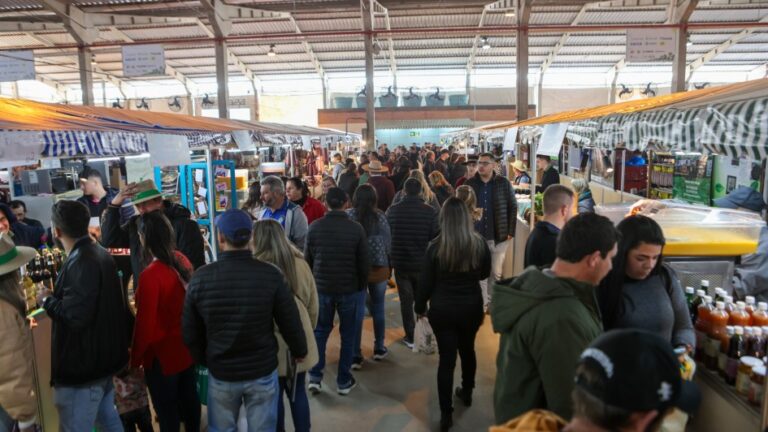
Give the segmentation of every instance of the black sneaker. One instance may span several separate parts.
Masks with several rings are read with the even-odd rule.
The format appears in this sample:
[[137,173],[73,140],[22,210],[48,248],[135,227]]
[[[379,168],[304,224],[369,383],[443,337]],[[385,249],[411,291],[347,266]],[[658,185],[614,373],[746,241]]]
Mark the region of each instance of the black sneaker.
[[308,385],[308,389],[311,394],[315,395],[319,394],[322,390],[322,383],[320,382],[310,382]]
[[404,345],[408,347],[408,349],[413,350],[414,346],[414,341],[407,338],[403,338],[401,341]]
[[353,359],[351,367],[352,370],[361,370],[363,366],[364,359],[361,357],[357,357]]
[[344,387],[338,387],[337,391],[339,395],[348,395],[351,391],[352,389],[356,387],[357,383],[355,379],[353,377],[351,381],[351,382],[348,386]]
[[457,387],[455,390],[455,396],[462,402],[464,406],[469,407],[472,405],[472,399],[471,390],[468,391],[461,388],[462,387]]
[[384,359],[388,354],[388,350],[387,348],[383,348],[383,350],[375,350],[374,352],[373,359],[376,361],[380,361]]

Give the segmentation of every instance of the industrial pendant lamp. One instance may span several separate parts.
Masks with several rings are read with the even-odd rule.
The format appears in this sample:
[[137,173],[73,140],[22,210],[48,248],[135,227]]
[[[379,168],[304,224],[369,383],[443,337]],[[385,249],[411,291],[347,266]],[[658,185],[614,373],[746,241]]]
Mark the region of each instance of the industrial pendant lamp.
[[482,45],[482,49],[487,50],[491,48],[491,46],[489,42],[487,37],[482,37],[481,39]]
[[275,47],[275,45],[271,43],[269,51],[267,52],[267,56],[272,57],[276,56]]

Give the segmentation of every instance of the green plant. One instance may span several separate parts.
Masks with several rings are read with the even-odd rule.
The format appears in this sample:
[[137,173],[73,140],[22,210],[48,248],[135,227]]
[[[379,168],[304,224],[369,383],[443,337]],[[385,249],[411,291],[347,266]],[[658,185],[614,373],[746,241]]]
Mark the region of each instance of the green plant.
[[534,197],[534,200],[535,214],[540,217],[543,217],[543,193],[536,193]]

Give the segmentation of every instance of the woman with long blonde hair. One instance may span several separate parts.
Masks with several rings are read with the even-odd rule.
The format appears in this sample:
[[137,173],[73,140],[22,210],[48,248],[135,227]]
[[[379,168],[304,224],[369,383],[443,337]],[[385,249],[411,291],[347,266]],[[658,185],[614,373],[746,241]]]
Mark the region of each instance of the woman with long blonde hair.
[[[280,269],[295,297],[307,343],[308,353],[304,361],[296,366],[298,370],[294,401],[289,400],[295,431],[310,431],[310,412],[305,383],[306,372],[318,362],[318,353],[313,331],[317,323],[319,306],[316,285],[311,271],[301,252],[286,239],[282,226],[276,220],[266,219],[255,223],[252,236],[252,252],[255,259],[272,264]],[[280,395],[278,405],[278,421],[277,430],[284,430],[285,409],[282,394],[286,392],[287,373],[287,345],[276,329],[279,348],[278,355],[278,372],[280,388]]]
[[477,199],[474,190],[470,186],[466,185],[461,185],[456,189],[455,196],[465,203],[472,218],[474,222],[478,222],[482,217],[483,208],[477,208]]
[[436,170],[429,174],[428,179],[431,184],[433,192],[441,205],[449,198],[455,193],[453,188],[440,171]]
[[444,204],[440,213],[440,233],[427,247],[419,288],[415,294],[415,312],[419,320],[427,317],[435,335],[439,351],[439,363],[437,375],[439,402],[441,412],[440,429],[444,431],[452,427],[453,397],[453,379],[457,353],[461,357],[462,385],[455,390],[455,395],[467,407],[471,406],[473,388],[475,384],[476,360],[474,345],[476,335],[484,319],[483,300],[480,281],[488,277],[491,271],[491,253],[485,241],[474,229],[474,223],[464,201],[452,196]]
[[[409,178],[414,178],[421,184],[422,190],[419,197],[427,204],[433,207],[439,212],[440,210],[440,204],[437,198],[431,189],[422,170],[416,169],[410,170]],[[400,190],[395,196],[391,205],[397,204],[405,198],[406,194],[404,190]]]

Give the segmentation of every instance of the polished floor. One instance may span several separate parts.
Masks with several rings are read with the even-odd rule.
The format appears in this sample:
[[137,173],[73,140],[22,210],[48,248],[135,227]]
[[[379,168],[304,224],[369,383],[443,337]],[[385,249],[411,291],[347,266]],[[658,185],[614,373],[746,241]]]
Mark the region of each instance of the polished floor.
[[[362,340],[363,353],[366,358],[362,370],[352,372],[359,384],[348,396],[337,395],[335,383],[339,344],[338,330],[333,332],[328,344],[327,361],[322,393],[310,397],[312,428],[317,431],[358,432],[362,431],[393,432],[406,431],[411,432],[439,430],[439,412],[436,379],[438,356],[411,353],[400,341],[403,337],[397,291],[391,288],[387,293],[386,318],[387,322],[386,343],[389,349],[389,356],[379,363],[371,359],[373,347],[373,329],[370,317],[366,316]],[[476,346],[478,369],[472,407],[466,408],[455,400],[454,425],[453,432],[486,430],[493,422],[492,394],[496,372],[495,359],[498,348],[498,336],[492,332],[490,318],[486,315],[486,319],[477,337]],[[460,367],[457,363],[455,385],[460,384]],[[285,430],[293,430],[289,422]]]

